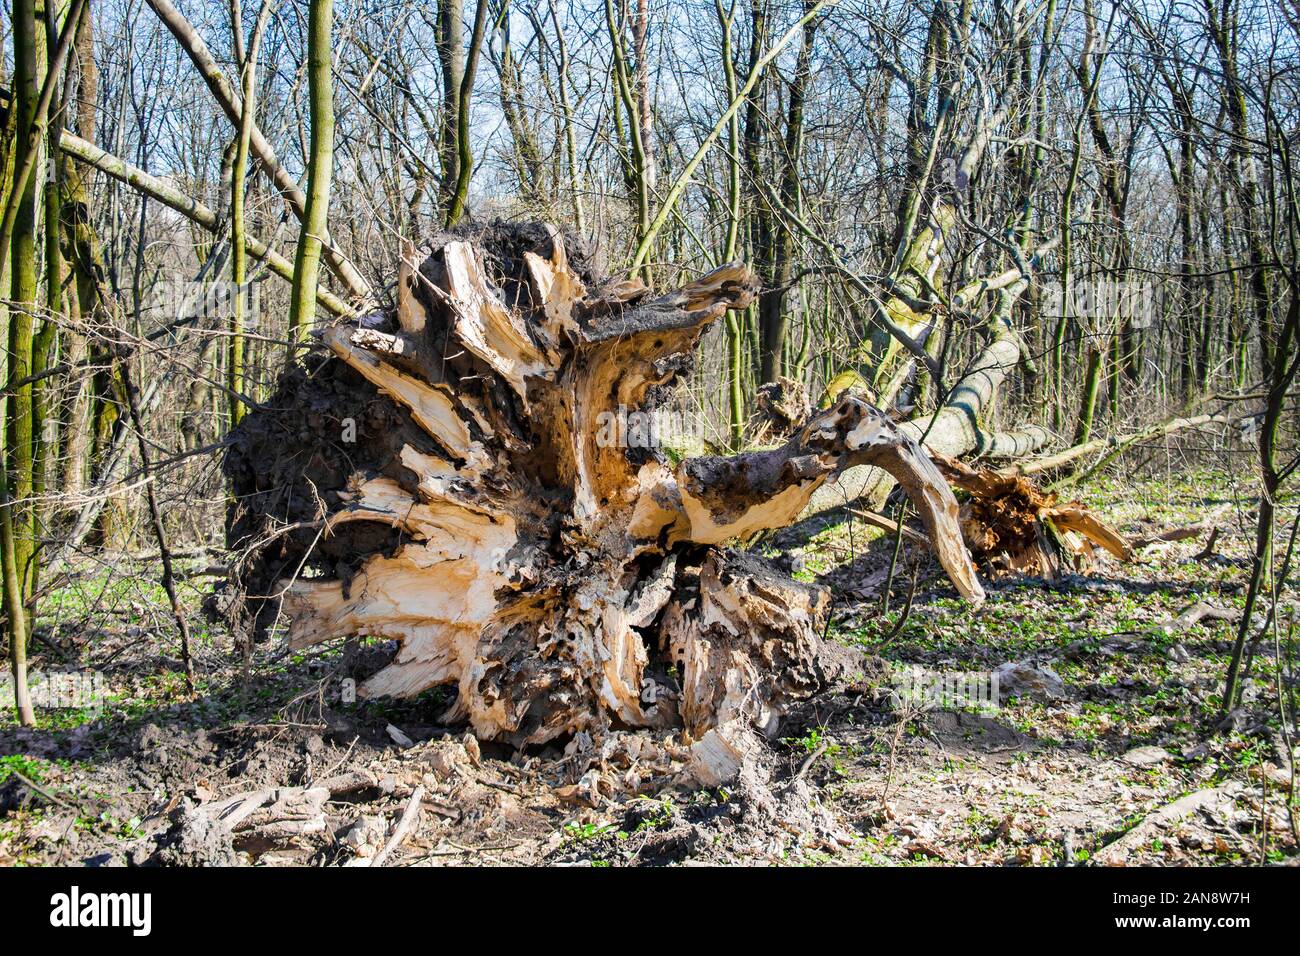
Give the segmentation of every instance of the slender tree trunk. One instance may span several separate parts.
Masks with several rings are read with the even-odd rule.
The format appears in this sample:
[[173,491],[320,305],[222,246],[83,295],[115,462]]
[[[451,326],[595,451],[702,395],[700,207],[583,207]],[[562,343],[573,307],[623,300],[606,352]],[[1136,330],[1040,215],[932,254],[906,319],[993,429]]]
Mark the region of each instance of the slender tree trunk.
[[[35,726],[35,717],[27,682],[27,628],[15,545],[14,514],[9,491],[7,433],[9,402],[7,396],[0,394],[0,595],[3,599],[4,632],[15,693],[15,709],[17,718],[22,726]],[[0,208],[7,207],[13,184],[14,150],[18,140],[16,112],[12,104],[7,111],[3,138],[0,142]],[[7,279],[10,270],[11,250],[8,246],[0,246],[0,283]],[[0,299],[0,317],[4,320],[5,342],[12,315],[5,295]],[[4,379],[9,380],[8,355],[0,354],[0,369],[4,369]]]
[[1099,392],[1103,366],[1104,349],[1101,343],[1093,342],[1088,345],[1087,358],[1076,429],[1073,444],[1079,444],[1090,440],[1094,422],[1096,405]]
[[[56,93],[50,112],[54,119],[49,125],[45,156],[52,175],[44,177],[43,236],[45,286],[45,315],[34,340],[32,368],[34,375],[40,375],[57,364],[64,308],[65,264],[61,254],[60,231],[60,198],[62,190],[58,182],[57,144],[63,124],[62,94]],[[55,383],[48,378],[33,384],[34,499],[33,522],[38,534],[43,534],[48,524],[49,494],[57,488],[55,473],[58,456],[59,420],[58,394]],[[70,11],[65,0],[46,0],[45,32],[47,49],[56,50],[63,19]],[[33,567],[33,591],[38,583],[38,565]]]
[[[729,310],[725,319],[727,346],[726,384],[730,446],[733,451],[739,451],[743,444],[745,417],[745,394],[743,385],[744,331],[745,310]],[[727,126],[727,166],[728,170],[727,225],[722,256],[723,263],[737,259],[742,209],[742,163],[740,149],[740,117],[737,111],[729,118]],[[722,64],[729,103],[737,97],[737,81],[732,46],[732,30],[735,14],[735,0],[729,9],[724,8],[722,0],[715,0],[715,9],[722,31]]]
[[289,319],[290,337],[295,341],[303,341],[313,325],[316,307],[316,291],[319,279],[322,238],[326,234],[332,169],[334,132],[334,111],[332,87],[332,26],[333,0],[311,0],[309,17],[308,54],[308,73],[311,128],[306,205],[296,253]]
[[[1255,608],[1262,594],[1272,594],[1276,588],[1273,578],[1274,534],[1277,494],[1281,481],[1276,455],[1277,438],[1284,413],[1287,393],[1297,371],[1291,352],[1300,330],[1300,289],[1293,289],[1291,304],[1276,347],[1279,360],[1271,366],[1272,376],[1263,424],[1259,431],[1258,450],[1262,487],[1259,499],[1254,560],[1245,604],[1230,659],[1222,700],[1222,712],[1225,716],[1235,705],[1239,689],[1239,676],[1242,672],[1243,654],[1249,642],[1252,646],[1260,640],[1260,634],[1250,637]],[[1289,363],[1281,358],[1291,356]]]
[[[7,242],[0,241],[0,249],[7,245],[9,283],[8,378],[21,380],[31,375],[34,320],[37,288],[35,241],[37,176],[29,172],[36,159],[29,152],[40,147],[27,135],[36,123],[39,77],[38,31],[35,0],[13,0],[14,79],[13,106],[16,118],[14,173],[4,219],[14,221]],[[18,710],[20,722],[32,726],[34,719],[26,684],[26,644],[29,631],[27,602],[30,591],[30,570],[34,552],[32,432],[33,411],[31,383],[16,388],[8,399],[5,418],[6,446],[2,523],[5,603],[7,613],[11,668],[19,695]],[[26,185],[22,184],[17,170],[29,167]]]
[[[1213,0],[1205,0],[1209,29],[1217,51],[1222,74],[1222,102],[1231,124],[1228,170],[1241,213],[1244,238],[1250,270],[1248,288],[1256,319],[1261,370],[1264,380],[1272,379],[1274,325],[1271,291],[1266,263],[1269,259],[1260,226],[1259,189],[1254,159],[1249,150],[1250,139],[1246,103],[1237,62],[1238,28],[1235,9],[1229,1],[1219,8]],[[1282,356],[1279,360],[1285,363],[1288,357]]]
[[510,133],[512,145],[511,156],[521,198],[532,209],[545,208],[549,203],[550,191],[546,183],[547,169],[538,140],[536,124],[530,117],[530,110],[524,94],[524,80],[512,43],[509,0],[501,0],[499,11],[496,16],[494,30],[501,46],[498,53],[490,43],[488,48],[497,68],[500,106]]
[[647,198],[655,186],[656,174],[653,135],[653,106],[650,93],[648,49],[650,18],[647,0],[636,0],[636,12],[632,23],[635,64],[635,96],[637,111],[636,121],[639,126],[639,138]]
[[[271,10],[271,0],[264,0],[242,59],[241,70],[242,110],[231,178],[231,238],[233,294],[227,375],[229,416],[232,426],[237,425],[244,415],[246,407],[240,396],[246,394],[246,364],[244,330],[246,318],[247,286],[247,252],[245,234],[245,207],[246,173],[256,112],[257,64],[263,32]],[[232,0],[232,26],[238,47],[243,48],[238,0]]]
[[588,232],[583,197],[583,187],[584,179],[577,152],[573,106],[570,101],[569,88],[569,57],[565,33],[559,19],[557,0],[550,0],[550,12],[555,34],[559,57],[557,68],[557,91],[563,113],[562,121],[574,215],[574,223],[579,235],[586,237]]
[[[15,180],[5,220],[13,226],[8,230],[10,249],[10,325],[8,333],[10,379],[27,380],[33,371],[38,286],[36,242],[38,232],[37,209],[41,140],[31,135],[37,127],[39,92],[43,77],[43,34],[37,17],[36,0],[14,0],[15,104],[18,136],[15,152]],[[35,419],[34,386],[30,381],[16,388],[9,401],[7,429],[15,553],[22,606],[26,607],[33,585],[32,571],[35,558],[35,510],[32,504],[35,486]]]
[[[763,382],[775,382],[783,373],[783,358],[788,330],[785,300],[794,270],[792,258],[793,252],[791,230],[787,227],[776,229],[771,237],[770,271],[762,276],[765,286],[758,303],[761,363],[760,374]],[[780,186],[782,203],[787,207],[798,212],[800,205],[800,161],[803,138],[804,104],[817,23],[816,19],[809,18],[804,22],[801,46],[794,76],[789,86],[789,97]],[[807,15],[814,6],[813,0],[805,0],[804,11]]]
[[[71,310],[77,321],[65,336],[65,352],[69,363],[75,368],[90,356],[89,342],[81,328],[94,323],[98,318],[95,270],[102,272],[102,262],[90,220],[89,203],[92,170],[79,168],[64,151],[50,161],[58,163],[59,205],[65,259],[68,263],[72,279],[68,294]],[[83,490],[90,471],[92,404],[91,380],[79,375],[73,382],[64,428],[62,482],[66,493],[75,496]],[[79,21],[75,50],[78,80],[75,111],[77,134],[92,142],[96,139],[96,108],[98,97],[98,69],[94,54],[94,19],[88,2],[86,14]]]
[[464,76],[463,17],[463,0],[440,0],[438,7],[439,36],[438,51],[441,66],[443,98],[439,150],[442,179],[440,189],[444,214],[450,209],[459,175],[460,148],[459,143],[459,99]]
[[[747,66],[748,74],[753,75],[758,70],[752,89],[746,98],[741,152],[749,199],[744,210],[747,239],[747,257],[752,263],[761,281],[770,274],[772,257],[771,242],[776,225],[769,204],[761,193],[761,184],[768,181],[768,174],[763,162],[768,120],[766,114],[767,88],[767,70],[760,66],[762,51],[768,35],[768,0],[750,0],[750,41]],[[762,382],[762,339],[757,302],[747,309],[740,322],[748,327],[753,346],[750,357],[751,366]]]
[[460,85],[456,109],[458,158],[455,184],[447,212],[446,223],[448,227],[454,226],[464,215],[473,167],[472,145],[470,141],[470,127],[472,95],[478,63],[485,36],[488,0],[478,0],[473,28],[463,76]]
[[[1294,265],[1300,257],[1295,226],[1300,218],[1300,198],[1297,194],[1291,148],[1286,138],[1270,138],[1270,148],[1279,151],[1282,184],[1289,228],[1276,230],[1285,233],[1285,256],[1292,265],[1289,273],[1290,301],[1275,342],[1265,340],[1271,326],[1260,326],[1259,332],[1268,391],[1264,415],[1258,435],[1258,460],[1262,487],[1259,499],[1254,563],[1245,604],[1230,660],[1222,701],[1222,711],[1226,715],[1235,705],[1239,687],[1239,676],[1247,672],[1264,631],[1277,611],[1278,581],[1274,573],[1274,525],[1279,490],[1284,479],[1296,466],[1294,461],[1282,468],[1277,461],[1277,444],[1292,387],[1300,370],[1300,360],[1295,353],[1300,336],[1300,273]],[[1262,593],[1273,599],[1264,627],[1251,636],[1253,612]],[[1243,653],[1249,644],[1250,652],[1242,669]]]
[[[0,468],[0,567],[3,573],[3,601],[6,623],[5,630],[8,638],[10,667],[14,683],[16,715],[22,726],[35,726],[35,717],[27,681],[27,645],[28,633],[26,613],[22,597],[23,591],[19,573],[12,506],[7,483],[7,468]],[[4,450],[4,441],[0,436],[0,451]]]
[[[625,165],[636,210],[637,226],[635,240],[639,248],[650,232],[650,177],[646,143],[643,139],[644,124],[638,98],[640,61],[636,66],[638,77],[634,76],[628,64],[625,43],[624,7],[622,2],[616,11],[614,0],[605,0],[606,26],[612,49],[612,69],[617,99],[616,110],[621,106],[619,121],[626,131],[628,159]],[[648,282],[650,277],[643,261],[637,263],[637,269]]]

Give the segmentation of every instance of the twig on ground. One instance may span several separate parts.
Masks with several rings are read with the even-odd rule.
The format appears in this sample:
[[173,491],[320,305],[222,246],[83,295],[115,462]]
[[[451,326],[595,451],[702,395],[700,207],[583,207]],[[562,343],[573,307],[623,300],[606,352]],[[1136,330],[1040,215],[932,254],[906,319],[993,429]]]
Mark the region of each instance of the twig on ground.
[[820,758],[827,751],[827,745],[824,740],[803,762],[793,779],[792,783],[802,780],[816,760]]
[[402,814],[391,838],[381,851],[372,858],[371,867],[383,866],[388,857],[406,838],[419,815],[420,805],[425,793],[424,785],[417,785],[414,790]]

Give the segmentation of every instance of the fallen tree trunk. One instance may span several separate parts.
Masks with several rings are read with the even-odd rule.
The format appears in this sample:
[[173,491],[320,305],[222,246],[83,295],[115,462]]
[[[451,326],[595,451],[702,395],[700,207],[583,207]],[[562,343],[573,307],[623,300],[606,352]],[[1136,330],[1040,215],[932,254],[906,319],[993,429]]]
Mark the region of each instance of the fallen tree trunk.
[[284,613],[294,648],[356,634],[395,639],[399,646],[391,662],[359,687],[362,696],[411,696],[438,684],[457,688],[447,719],[467,719],[478,736],[523,747],[626,728],[668,729],[700,742],[714,729],[753,727],[769,733],[792,702],[816,692],[827,681],[821,643],[828,595],[727,544],[794,521],[821,486],[849,467],[871,465],[888,471],[913,499],[938,557],[961,594],[976,602],[984,596],[957,527],[957,503],[947,483],[915,441],[862,399],[849,395],[809,419],[779,448],[728,457],[691,458],[674,467],[626,427],[670,399],[674,381],[690,371],[699,337],[727,311],[749,305],[757,283],[747,267],[728,264],[668,295],[655,296],[642,284],[596,276],[578,246],[549,226],[469,226],[435,239],[421,263],[408,254],[399,271],[396,307],[379,323],[331,326],[321,336],[329,352],[288,373],[277,395],[235,430],[225,467],[232,486],[229,543],[247,554],[232,577],[245,589],[249,625],[265,631]]
[[[937,410],[918,419],[898,424],[899,431],[921,444],[930,452],[952,457],[975,453],[989,456],[1014,458],[1030,454],[1051,441],[1051,432],[1038,426],[1028,426],[1008,432],[990,432],[982,424],[1005,378],[1021,362],[1022,344],[1020,337],[1005,319],[997,318],[992,322],[989,341]],[[892,486],[887,475],[877,469],[860,467],[847,470],[819,490],[810,504],[809,513],[818,513],[862,500],[868,509],[878,507]]]
[[[226,229],[226,223],[218,213],[184,193],[169,183],[144,171],[68,132],[62,131],[57,144],[63,152],[107,174],[142,193],[155,199],[212,233],[219,235]],[[270,271],[286,281],[292,281],[293,262],[254,236],[245,236],[244,244],[249,254],[259,261],[264,261]],[[353,307],[327,290],[323,284],[318,287],[316,298],[321,305],[335,315],[349,315],[355,311]]]
[[1204,414],[1190,417],[1175,417],[1118,438],[1100,438],[1091,440],[1053,454],[1010,464],[1002,470],[1008,474],[1027,476],[1051,472],[1067,471],[1079,460],[1095,455],[1104,455],[1101,461],[1095,463],[1089,471],[1134,445],[1209,424],[1228,424],[1233,420],[1226,415]]

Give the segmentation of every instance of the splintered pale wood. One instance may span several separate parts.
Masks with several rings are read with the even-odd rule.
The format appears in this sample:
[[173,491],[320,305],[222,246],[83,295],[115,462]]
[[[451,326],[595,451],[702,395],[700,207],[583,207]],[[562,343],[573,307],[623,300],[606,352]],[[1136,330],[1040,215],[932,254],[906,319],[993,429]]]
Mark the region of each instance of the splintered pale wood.
[[[674,293],[640,303],[592,322],[584,331],[566,405],[573,428],[567,442],[573,446],[578,513],[589,521],[601,511],[634,505],[642,489],[639,466],[630,460],[624,442],[610,440],[610,423],[625,422],[644,407],[651,391],[670,384],[690,362],[703,332],[729,309],[745,309],[753,300],[757,285],[752,273],[741,264],[729,262]],[[640,296],[643,286],[620,284],[617,295]]]
[[528,395],[525,380],[531,376],[545,377],[553,374],[552,364],[532,340],[520,317],[502,303],[484,275],[474,249],[468,242],[448,242],[443,251],[449,296],[456,313],[455,332],[462,344],[496,371],[526,403]]
[[484,450],[472,440],[467,424],[457,411],[454,402],[445,388],[432,386],[397,369],[352,342],[353,330],[334,325],[324,332],[324,340],[334,354],[361,374],[384,393],[407,408],[416,422],[445,449],[462,460],[481,459]]
[[1103,522],[1078,501],[1052,507],[1048,512],[1048,516],[1059,529],[1077,533],[1122,561],[1130,561],[1133,556],[1132,548],[1124,537]]
[[688,733],[698,739],[715,726],[744,718],[763,733],[773,732],[789,703],[811,694],[822,685],[817,668],[817,638],[829,603],[827,592],[799,584],[746,557],[713,552],[698,572],[698,595],[685,602],[674,601],[666,615],[663,631],[669,654],[682,678],[680,713]]
[[[533,383],[537,404],[531,421],[539,436],[538,454],[559,483],[572,490],[574,519],[591,533],[612,520],[625,521],[624,512],[635,507],[643,487],[642,466],[631,457],[626,442],[620,440],[619,425],[643,410],[652,391],[669,386],[690,363],[701,336],[728,309],[744,309],[752,300],[757,287],[752,273],[740,264],[727,264],[667,296],[649,299],[640,283],[619,283],[612,294],[607,288],[578,303],[578,311],[588,314],[572,345],[573,355],[556,383]],[[576,287],[567,282],[548,286],[570,296]]]
[[[978,602],[984,595],[961,540],[956,500],[924,452],[875,408],[850,395],[808,420],[778,450],[685,460],[673,470],[657,448],[632,448],[613,424],[652,411],[691,368],[701,336],[726,310],[748,307],[758,287],[744,265],[728,264],[662,296],[638,282],[596,278],[554,227],[525,226],[506,236],[498,226],[481,241],[445,236],[418,270],[404,252],[393,313],[368,319],[366,329],[338,326],[323,334],[331,353],[370,382],[394,407],[339,464],[342,486],[305,489],[310,501],[327,503],[319,541],[270,554],[280,594],[295,648],[353,634],[395,639],[396,655],[360,686],[362,695],[413,695],[439,683],[456,686],[455,703],[443,719],[468,721],[477,735],[522,747],[643,728],[678,732],[701,779],[721,779],[736,766],[745,733],[770,732],[793,704],[825,686],[821,640],[828,600],[824,589],[798,583],[755,556],[728,550],[726,544],[794,521],[818,487],[847,467],[873,463],[891,472],[916,504],[935,552],[963,596]],[[256,430],[260,415],[294,414],[291,394],[250,415],[241,429]],[[263,456],[249,454],[245,488],[263,488]],[[244,508],[269,507],[280,499],[246,494]],[[315,444],[305,457],[330,455],[335,446]],[[310,576],[282,578],[302,566]],[[294,420],[277,434],[298,434]],[[268,512],[261,531],[276,529]]]
[[1008,472],[974,467],[936,453],[932,458],[950,483],[971,495],[961,510],[961,527],[968,547],[977,555],[1021,573],[1040,573],[1050,579],[1060,575],[1065,558],[1078,563],[1087,561],[1098,546],[1124,562],[1132,558],[1133,550],[1126,539],[1078,501],[1059,504],[1055,496],[1038,488],[1029,478]]
[[341,524],[353,521],[378,521],[400,529],[413,540],[423,544],[426,554],[439,556],[449,560],[471,556],[486,561],[489,566],[495,565],[494,556],[500,556],[517,541],[514,520],[509,514],[493,514],[482,508],[467,507],[449,495],[434,493],[426,482],[421,484],[423,502],[413,502],[409,492],[393,480],[381,477],[364,481],[356,492],[341,494],[345,507],[331,515],[326,524],[326,534],[333,534]]
[[416,292],[415,285],[420,280],[415,271],[415,261],[416,251],[413,243],[405,241],[399,261],[396,316],[400,327],[407,335],[416,336],[423,332],[427,324],[427,313]]
[[566,337],[570,338],[580,333],[574,315],[575,305],[587,295],[583,281],[570,269],[562,240],[552,228],[553,254],[549,259],[529,250],[524,256],[535,290],[542,304],[544,319],[540,326],[549,347],[555,349]]

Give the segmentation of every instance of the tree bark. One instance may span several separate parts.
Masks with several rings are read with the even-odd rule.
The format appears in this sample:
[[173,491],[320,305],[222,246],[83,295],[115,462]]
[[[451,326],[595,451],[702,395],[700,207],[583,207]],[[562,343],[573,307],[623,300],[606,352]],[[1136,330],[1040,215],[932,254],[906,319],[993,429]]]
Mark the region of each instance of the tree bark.
[[[1047,443],[1051,438],[1050,432],[1038,426],[1028,426],[1009,432],[990,431],[985,424],[987,413],[1006,377],[1020,363],[1023,343],[1008,321],[1003,318],[993,322],[988,343],[936,412],[916,420],[900,423],[898,430],[931,451],[953,457],[974,453],[991,456],[1015,458],[1029,454]],[[891,486],[879,469],[852,468],[825,485],[811,501],[810,512],[818,513],[863,499],[881,499]]]
[[332,46],[333,0],[311,0],[309,19],[308,77],[310,106],[310,142],[308,162],[308,188],[295,259],[289,321],[290,337],[296,340],[306,335],[314,323],[321,251],[327,231],[328,212],[333,159],[334,115],[332,80]]

